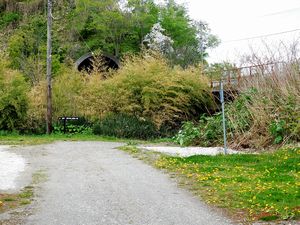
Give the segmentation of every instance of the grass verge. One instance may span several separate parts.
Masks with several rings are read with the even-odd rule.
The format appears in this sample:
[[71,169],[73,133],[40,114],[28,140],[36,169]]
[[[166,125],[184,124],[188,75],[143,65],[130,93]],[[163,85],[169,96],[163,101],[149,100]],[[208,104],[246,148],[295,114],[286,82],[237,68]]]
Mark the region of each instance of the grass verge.
[[149,141],[145,141],[128,139],[123,139],[114,137],[100,136],[95,135],[77,134],[62,134],[40,135],[23,135],[13,134],[9,134],[7,135],[0,135],[0,145],[33,145],[46,144],[51,143],[55,141],[107,141],[107,142],[111,141],[129,143],[134,144],[153,143],[157,143],[170,141],[170,139],[158,139]]
[[0,193],[0,214],[4,212],[8,211],[27,205],[31,204],[31,203],[34,199],[34,194],[35,186],[40,183],[45,182],[47,179],[46,171],[40,170],[32,174],[32,181],[31,185],[25,187],[20,191],[17,193]]
[[0,193],[0,213],[7,211],[26,205],[30,204],[33,199],[33,186],[27,186],[19,193],[14,194]]
[[193,192],[201,197],[207,203],[227,210],[236,220],[259,221],[299,219],[300,211],[300,197],[299,193],[300,181],[300,174],[299,169],[300,163],[300,148],[283,148],[273,153],[238,155],[198,156],[194,156],[186,158],[173,157],[157,154],[143,153],[135,147],[129,146],[121,148],[141,159],[146,160],[156,167],[164,170],[181,177]]

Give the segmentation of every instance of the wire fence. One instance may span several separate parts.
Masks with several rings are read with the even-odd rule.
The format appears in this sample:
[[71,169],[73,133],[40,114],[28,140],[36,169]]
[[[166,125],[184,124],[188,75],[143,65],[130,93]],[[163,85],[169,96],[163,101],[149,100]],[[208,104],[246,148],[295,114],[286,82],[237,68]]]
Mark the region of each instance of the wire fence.
[[[239,67],[239,68],[226,69],[220,72],[220,78],[216,79],[211,77],[210,82],[210,87],[213,89],[219,89],[221,78],[225,88],[227,89],[234,88],[232,89],[238,88],[247,82],[248,82],[254,79],[254,78],[269,77],[277,78],[279,73],[280,75],[282,70],[283,71],[288,67],[290,67],[291,63],[283,62],[275,62],[265,63],[248,66]],[[298,62],[295,62],[295,65],[300,66]]]

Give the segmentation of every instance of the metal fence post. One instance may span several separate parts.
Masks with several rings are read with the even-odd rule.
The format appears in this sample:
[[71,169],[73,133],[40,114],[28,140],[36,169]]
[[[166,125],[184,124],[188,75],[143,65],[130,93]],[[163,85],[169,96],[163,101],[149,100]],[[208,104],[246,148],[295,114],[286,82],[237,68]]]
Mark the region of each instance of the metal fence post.
[[226,130],[226,125],[225,110],[224,93],[223,86],[223,82],[221,78],[220,83],[220,98],[222,109],[222,116],[223,126],[223,130],[224,146],[224,153],[226,156],[227,152],[227,147]]

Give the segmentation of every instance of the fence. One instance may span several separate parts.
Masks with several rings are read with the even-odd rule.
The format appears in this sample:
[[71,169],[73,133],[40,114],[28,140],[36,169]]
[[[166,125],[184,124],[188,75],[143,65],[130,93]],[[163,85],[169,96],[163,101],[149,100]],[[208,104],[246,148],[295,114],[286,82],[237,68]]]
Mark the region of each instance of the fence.
[[[277,62],[273,63],[269,63],[247,66],[236,68],[225,70],[224,69],[221,73],[223,84],[225,89],[236,89],[246,82],[256,77],[261,77],[276,76],[276,74],[281,74],[277,72],[284,70],[283,69],[287,66],[287,63],[283,62]],[[219,89],[220,81],[215,79],[211,78],[210,83],[210,87],[215,90]]]

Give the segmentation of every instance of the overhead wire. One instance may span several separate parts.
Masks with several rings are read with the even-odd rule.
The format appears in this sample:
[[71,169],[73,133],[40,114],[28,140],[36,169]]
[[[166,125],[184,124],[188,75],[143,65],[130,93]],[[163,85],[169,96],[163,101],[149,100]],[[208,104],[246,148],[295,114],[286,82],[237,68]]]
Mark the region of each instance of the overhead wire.
[[[89,51],[93,54],[94,54],[94,53],[87,43],[82,36],[79,31],[75,28],[74,29],[75,31],[79,36],[81,40],[85,45]],[[47,14],[47,1],[45,1],[45,14]],[[53,16],[52,14],[52,18],[58,20],[58,19],[53,17]],[[71,7],[71,5],[69,9],[70,11]]]
[[251,40],[261,38],[272,36],[274,36],[282,34],[290,33],[298,31],[300,31],[300,28],[295,29],[286,31],[285,31],[274,33],[272,33],[264,35],[254,36],[245,38],[230,40],[222,42],[222,44],[236,42],[240,41]]
[[89,47],[87,43],[82,36],[79,31],[75,28],[74,30],[75,30],[80,37],[80,38],[82,41],[86,46],[91,53],[94,54],[94,53],[90,47]]
[[287,10],[278,11],[261,16],[263,17],[267,17],[276,16],[284,14],[289,14],[287,13],[295,12],[300,10],[300,7],[294,7],[296,8],[285,9]]

